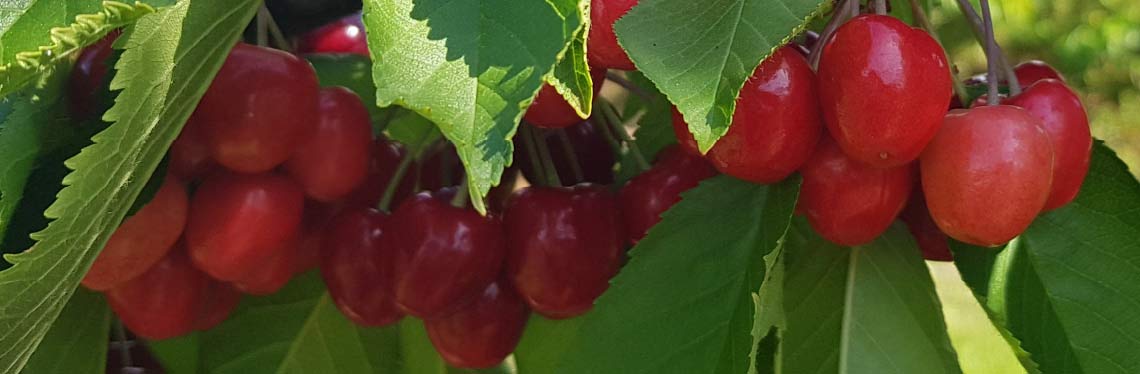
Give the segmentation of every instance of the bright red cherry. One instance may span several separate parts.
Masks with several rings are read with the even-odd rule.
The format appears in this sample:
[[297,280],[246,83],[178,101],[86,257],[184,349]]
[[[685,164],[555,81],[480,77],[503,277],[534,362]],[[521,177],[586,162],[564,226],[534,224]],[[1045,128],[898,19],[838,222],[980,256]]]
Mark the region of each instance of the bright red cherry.
[[613,28],[614,23],[623,16],[638,3],[638,0],[591,0],[591,25],[587,41],[587,56],[591,66],[596,66],[602,69],[636,70],[635,66],[625,51],[619,44]]
[[397,271],[396,302],[407,314],[426,319],[439,317],[452,312],[479,294],[501,271],[505,251],[502,226],[497,218],[482,216],[472,209],[454,207],[449,202],[452,191],[433,194],[425,192],[416,195],[401,205],[392,216]]
[[949,247],[948,238],[935,224],[926,206],[926,201],[921,189],[920,182],[913,191],[907,205],[899,215],[900,220],[906,223],[910,232],[915,239],[926,260],[935,261],[954,261]]
[[169,254],[140,276],[106,292],[110,307],[129,329],[137,335],[152,340],[158,340],[176,337],[191,332],[195,328],[200,312],[199,305],[208,280],[205,274],[194,268],[183,250],[172,250]]
[[395,249],[390,240],[392,233],[388,231],[389,217],[380,211],[370,208],[350,208],[330,222],[325,238],[325,247],[321,259],[321,273],[334,302],[344,315],[356,323],[365,326],[387,326],[403,318],[403,314],[395,303]]
[[[409,157],[403,145],[381,136],[374,141],[371,151],[371,160],[369,164],[369,170],[363,183],[352,192],[345,201],[345,206],[375,206],[379,201],[403,159]],[[408,167],[400,181],[392,201],[394,205],[400,203],[413,194],[417,179],[417,171],[414,164]]]
[[71,116],[80,121],[90,119],[95,116],[97,101],[101,90],[106,90],[109,82],[107,76],[111,69],[108,64],[113,52],[112,45],[122,32],[117,29],[109,33],[105,37],[85,48],[79,55],[69,77],[69,102]]
[[194,328],[195,330],[204,331],[211,329],[226,320],[234,309],[236,309],[242,298],[242,294],[237,290],[228,284],[211,279],[206,279],[207,284],[203,291],[203,296],[199,304],[199,313]]
[[180,238],[186,224],[188,201],[186,189],[179,179],[168,175],[152,199],[132,216],[125,219],[112,235],[82,280],[83,285],[91,290],[103,291],[119,286],[144,273],[164,257]]
[[[805,59],[790,47],[785,46],[779,49],[760,64],[741,90],[731,126],[726,134],[708,151],[706,158],[722,173],[756,183],[776,183],[792,173],[810,157],[822,131],[813,72]],[[674,115],[674,133],[686,140],[679,142],[686,147],[692,147],[688,152],[695,153],[695,143],[688,128],[679,115]]]
[[832,139],[824,137],[820,142],[816,151],[800,170],[803,180],[798,204],[817,233],[831,242],[845,246],[855,246],[871,242],[888,228],[908,201],[915,178],[915,168],[913,164],[884,169],[871,167],[855,160],[844,153]]
[[507,274],[522,297],[533,310],[549,318],[561,319],[577,316],[592,308],[594,300],[607,289],[611,277],[616,274],[623,261],[626,237],[615,196],[602,185],[580,184],[573,187],[530,187],[517,191],[508,203],[504,219],[508,239]]
[[233,281],[233,287],[246,294],[260,296],[274,294],[288,283],[296,272],[300,255],[296,239],[287,241],[281,248],[275,250],[271,257],[262,261],[259,267],[251,271],[242,277]]
[[218,170],[220,166],[213,160],[199,121],[190,118],[170,147],[170,156],[168,167],[170,171],[188,181],[196,181]]
[[300,183],[308,196],[320,201],[333,201],[351,192],[363,182],[368,172],[372,147],[372,129],[368,112],[354,92],[342,87],[323,88],[319,93],[319,115],[311,135],[302,141],[294,154],[286,163],[286,168],[294,179]]
[[[551,160],[561,180],[567,184],[582,182],[601,184],[612,184],[614,179],[614,165],[616,161],[613,149],[599,131],[610,131],[605,128],[599,128],[589,121],[583,121],[564,130],[570,143],[574,158],[569,157],[559,136],[553,131],[541,131],[550,151]],[[515,151],[515,160],[512,166],[518,167],[529,181],[539,181],[543,180],[535,173],[530,155],[524,148],[522,144],[517,144]],[[584,180],[574,180],[573,165],[575,161],[578,165]]]
[[233,49],[199,103],[192,119],[199,121],[216,162],[234,171],[252,173],[268,171],[287,160],[298,146],[308,135],[317,119],[318,87],[316,76],[308,62],[288,53],[272,49],[238,43]]
[[185,234],[189,253],[198,267],[215,278],[226,281],[239,280],[258,269],[296,238],[304,203],[303,194],[298,186],[286,177],[270,174],[219,174],[207,179],[195,192]]
[[1059,72],[1045,62],[1038,60],[1030,60],[1018,64],[1014,69],[1014,73],[1017,78],[1019,83],[1023,86],[1028,86],[1045,79],[1053,79],[1064,82],[1064,79]]
[[[524,121],[539,128],[565,128],[584,121],[555,88],[548,84],[544,84],[523,117]],[[589,71],[593,82],[593,92],[596,97],[605,80],[605,69],[595,68]]]
[[938,131],[952,94],[952,81],[944,52],[936,41],[923,30],[909,27],[897,19],[881,15],[861,15],[839,27],[832,38],[825,44],[818,69],[818,86],[823,117],[831,135],[844,152],[859,161],[878,168],[897,167],[916,159]]
[[716,175],[716,171],[703,158],[689,154],[675,145],[661,151],[655,164],[652,168],[629,180],[620,192],[621,211],[629,241],[634,244],[646,236],[649,229],[661,220],[660,215],[681,200],[681,193],[695,187],[703,180]]
[[1021,107],[1040,120],[1042,127],[1049,136],[1054,153],[1052,188],[1044,209],[1049,210],[1055,209],[1068,203],[1076,197],[1088,171],[1091,153],[1092,141],[1087,114],[1078,96],[1062,82],[1054,79],[1046,79],[1034,83],[1019,95],[1005,101],[1004,104]]
[[949,236],[967,243],[983,246],[995,246],[1007,242],[1024,231],[1043,208],[1050,192],[1053,166],[1053,152],[1050,140],[1040,121],[1025,110],[1013,106],[1000,105],[980,107],[968,110],[954,110],[947,114],[942,129],[921,156],[922,184],[928,208],[937,226]]
[[362,22],[362,16],[359,12],[344,17],[306,33],[297,40],[297,52],[301,54],[322,53],[351,53],[369,57],[365,29]]
[[526,324],[529,313],[524,303],[506,281],[501,280],[489,284],[473,302],[452,315],[424,322],[430,341],[445,361],[452,366],[459,368],[482,369],[497,365],[513,352],[520,339]]

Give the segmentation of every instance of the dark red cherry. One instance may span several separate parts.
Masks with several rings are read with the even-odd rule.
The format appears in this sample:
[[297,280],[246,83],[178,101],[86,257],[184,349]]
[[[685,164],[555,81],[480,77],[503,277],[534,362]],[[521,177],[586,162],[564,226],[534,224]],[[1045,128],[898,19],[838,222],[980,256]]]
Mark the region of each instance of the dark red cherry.
[[926,201],[921,189],[921,184],[917,183],[906,206],[900,214],[899,219],[906,223],[910,232],[915,239],[925,259],[932,261],[954,261],[949,247],[948,238],[935,224],[926,206]]
[[306,200],[301,224],[299,229],[298,248],[298,255],[294,272],[301,273],[318,267],[325,248],[325,238],[329,223],[347,207],[357,207],[369,205],[350,205],[346,203],[323,203],[311,200]]
[[297,239],[290,239],[279,248],[274,250],[270,257],[262,261],[260,265],[240,278],[232,282],[234,287],[245,294],[260,296],[269,295],[275,293],[287,284],[296,272],[300,258]]
[[108,64],[113,52],[112,45],[122,32],[118,29],[112,31],[100,40],[83,49],[76,61],[69,78],[69,98],[70,112],[73,118],[79,121],[84,121],[94,117],[99,114],[96,113],[100,91],[107,90],[109,82],[107,75],[112,70]]
[[661,151],[655,164],[652,168],[629,180],[620,192],[621,211],[629,241],[634,244],[646,236],[649,229],[661,220],[660,215],[681,200],[681,193],[695,187],[703,180],[716,175],[715,170],[702,158],[681,150],[678,146],[672,146]]
[[306,33],[298,38],[296,51],[301,54],[324,53],[351,53],[369,57],[365,29],[362,22],[362,16],[359,12],[344,17]]
[[1054,79],[1044,79],[1031,85],[1019,95],[1004,101],[1005,104],[1023,108],[1030,114],[1039,119],[1053,146],[1054,156],[1052,188],[1044,209],[1052,210],[1071,202],[1077,195],[1088,171],[1091,153],[1092,141],[1087,114],[1078,96],[1062,82]]
[[499,364],[513,352],[520,339],[528,319],[529,312],[523,302],[507,281],[501,280],[489,284],[475,300],[456,313],[442,318],[428,320],[424,322],[429,338],[436,350],[449,365],[459,368],[480,369],[489,368]]
[[915,165],[909,164],[894,168],[873,168],[855,160],[845,154],[831,138],[825,136],[820,142],[815,152],[800,170],[803,180],[798,204],[817,233],[831,242],[845,246],[855,246],[871,242],[887,229],[895,219],[908,201],[915,176]]
[[[545,83],[524,115],[523,120],[537,127],[544,128],[565,128],[584,121],[555,88]],[[593,94],[597,95],[605,81],[605,69],[597,68],[589,70],[593,83]]]
[[968,110],[955,110],[947,114],[943,128],[924,152],[921,159],[922,186],[931,215],[938,227],[949,236],[963,242],[981,246],[995,246],[1007,242],[1024,231],[1043,208],[1050,193],[1053,165],[1053,152],[1048,133],[1042,129],[1041,121],[1022,108],[1005,105],[979,107]]
[[303,207],[303,194],[298,186],[286,177],[270,174],[216,174],[205,180],[196,191],[191,203],[191,208],[185,235],[189,253],[198,267],[215,278],[226,281],[240,280],[262,266],[296,237]]
[[214,159],[223,166],[239,172],[252,173],[268,171],[287,160],[299,145],[309,134],[318,117],[317,100],[318,86],[316,76],[308,62],[282,51],[239,43],[233,49],[199,103],[192,118],[200,122]]
[[187,181],[194,182],[218,170],[220,166],[212,159],[209,146],[206,141],[200,121],[189,119],[181,132],[171,145],[168,166],[169,170]]
[[[570,158],[558,134],[554,131],[544,131],[540,132],[545,140],[550,151],[551,160],[561,180],[566,184],[585,182],[601,184],[612,184],[614,179],[614,165],[616,161],[613,149],[599,131],[609,131],[603,128],[599,129],[595,124],[589,121],[584,121],[574,126],[564,129],[570,144],[575,158]],[[516,145],[515,154],[516,158],[512,166],[517,167],[521,170],[528,181],[536,182],[542,180],[535,172],[532,159],[521,143]],[[578,164],[583,176],[583,180],[574,180],[573,166],[574,161]]]
[[207,276],[193,267],[183,250],[174,250],[143,274],[111,290],[106,293],[110,307],[123,322],[125,326],[137,335],[146,339],[159,340],[171,338],[186,334],[194,330],[199,316],[199,305],[208,280]]
[[327,286],[333,301],[344,315],[356,323],[365,326],[383,326],[392,324],[401,319],[403,314],[395,303],[395,247],[391,242],[392,233],[388,231],[389,217],[374,208],[349,208],[330,222],[325,238],[325,247],[321,259],[321,274]]
[[311,135],[302,141],[293,155],[286,163],[286,168],[291,176],[301,185],[308,196],[320,201],[331,201],[342,197],[361,185],[368,173],[372,141],[371,137],[372,131],[369,114],[357,96],[351,91],[342,87],[331,87],[320,90],[318,98],[319,106],[319,114]]
[[211,279],[206,279],[207,284],[203,291],[203,297],[199,304],[199,308],[198,317],[195,324],[194,330],[205,331],[211,329],[226,320],[234,309],[236,309],[242,298],[242,294],[237,290],[228,284]]
[[916,159],[941,126],[952,92],[949,65],[939,44],[923,30],[910,27],[897,19],[881,15],[861,15],[839,27],[832,38],[825,44],[818,69],[819,98],[824,120],[831,135],[844,152],[859,161],[878,168],[901,166]]
[[186,224],[188,205],[188,199],[185,187],[178,178],[168,175],[150,201],[133,215],[125,219],[112,235],[82,280],[82,284],[89,289],[100,291],[111,289],[125,283],[149,270],[153,265],[165,257],[181,236]]
[[613,28],[614,23],[637,4],[639,0],[591,0],[591,25],[587,41],[587,55],[590,65],[606,69],[635,70],[635,66],[625,51],[619,44]]
[[[706,153],[706,158],[722,173],[756,183],[776,183],[792,173],[810,157],[822,131],[813,73],[806,60],[790,47],[785,46],[779,49],[760,64],[741,90],[730,130]],[[676,121],[682,117],[674,115],[674,133],[686,137],[680,144],[690,148],[690,154],[696,150],[686,123]]]
[[1038,60],[1030,60],[1018,64],[1014,69],[1014,73],[1018,79],[1018,81],[1023,87],[1031,85],[1039,81],[1047,79],[1053,79],[1064,82],[1064,79],[1059,72],[1045,62]]
[[496,217],[484,217],[472,209],[455,207],[449,204],[453,190],[448,193],[421,193],[404,202],[392,215],[397,275],[396,302],[406,314],[426,319],[435,318],[453,312],[480,293],[500,273],[505,253],[502,225]]
[[421,190],[433,191],[458,186],[466,176],[465,170],[454,146],[449,141],[442,141],[427,153],[420,166],[419,178]]
[[594,300],[607,289],[611,277],[616,274],[623,260],[626,238],[615,196],[602,185],[580,184],[573,187],[530,187],[518,190],[508,203],[504,217],[509,253],[507,257],[507,273],[518,292],[532,309],[549,318],[561,319],[577,316],[592,308]]
[[[369,170],[363,183],[347,196],[344,206],[376,206],[393,177],[400,164],[405,157],[409,157],[403,145],[380,135],[374,142],[371,148],[371,160],[369,164]],[[413,194],[413,189],[416,185],[417,173],[415,165],[409,165],[399,183],[393,199],[393,205],[400,203]]]

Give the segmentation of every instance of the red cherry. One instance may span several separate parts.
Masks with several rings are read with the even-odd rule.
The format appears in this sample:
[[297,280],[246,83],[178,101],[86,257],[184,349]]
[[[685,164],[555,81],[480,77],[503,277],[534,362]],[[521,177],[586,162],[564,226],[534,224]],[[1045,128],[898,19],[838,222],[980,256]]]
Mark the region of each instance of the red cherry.
[[[387,188],[400,164],[405,157],[409,157],[403,145],[381,136],[373,142],[371,153],[371,160],[369,164],[369,170],[363,183],[352,192],[345,201],[345,206],[376,206]],[[415,165],[410,165],[401,179],[392,201],[394,206],[412,195],[416,183],[417,175]]]
[[675,136],[681,149],[690,154],[698,156],[702,156],[694,137],[688,128],[688,126],[680,112],[674,107],[671,108],[672,120],[672,124]]
[[611,277],[616,274],[624,258],[625,235],[616,199],[605,187],[591,184],[580,184],[573,187],[529,187],[517,191],[507,205],[504,221],[508,242],[507,273],[517,290],[531,308],[544,316],[557,319],[573,317],[584,313],[592,307],[594,300],[607,289]]
[[174,177],[168,175],[152,199],[132,216],[125,219],[112,235],[82,280],[82,284],[89,289],[100,291],[106,290],[119,286],[144,273],[165,256],[181,236],[186,223],[188,200],[186,190],[181,181]]
[[176,337],[191,332],[194,328],[199,315],[199,305],[208,280],[204,274],[193,267],[183,250],[174,250],[144,273],[122,285],[107,291],[106,295],[111,308],[129,329],[137,335],[152,340],[159,340]]
[[83,49],[76,61],[69,78],[69,102],[71,115],[79,121],[90,119],[96,115],[96,102],[101,90],[106,90],[107,76],[111,69],[108,63],[113,52],[112,45],[121,33],[121,30],[117,29],[112,31],[100,40]]
[[952,94],[952,84],[949,69],[943,50],[924,30],[909,27],[895,18],[879,15],[861,15],[841,26],[824,46],[818,70],[818,84],[823,117],[831,135],[843,150],[854,159],[878,168],[901,166],[917,158],[927,144],[938,131]]
[[287,284],[296,272],[300,255],[297,240],[293,239],[286,242],[267,259],[263,260],[258,268],[254,269],[239,279],[233,281],[233,287],[246,294],[258,296],[269,295],[275,293]]
[[646,236],[649,229],[661,220],[660,215],[681,200],[681,193],[695,187],[703,180],[716,175],[715,170],[704,159],[685,152],[675,145],[661,151],[655,165],[645,172],[629,180],[620,192],[621,211],[629,241],[635,244]]
[[921,159],[922,186],[931,215],[938,227],[949,236],[967,243],[983,246],[995,246],[1006,242],[1023,232],[1042,209],[1049,195],[1053,166],[1053,153],[1048,134],[1040,127],[1040,121],[1021,108],[1005,105],[979,107],[968,110],[955,110],[947,114],[943,128],[924,152]]
[[505,253],[502,227],[497,218],[482,216],[472,209],[454,207],[447,202],[454,190],[443,193],[420,193],[403,203],[393,214],[395,240],[392,245],[396,246],[396,267],[398,274],[396,289],[396,303],[408,314],[425,319],[436,318],[452,312],[475,296],[500,273]]
[[915,168],[913,164],[887,169],[873,168],[857,161],[846,155],[830,137],[823,137],[813,155],[800,170],[803,180],[798,204],[807,217],[812,227],[825,239],[844,246],[856,246],[871,242],[888,228],[908,201],[915,175]]
[[513,289],[504,281],[497,281],[488,285],[476,299],[462,310],[448,316],[424,322],[430,341],[445,361],[452,366],[459,368],[480,369],[490,368],[500,363],[513,352],[520,339],[526,324],[529,313],[525,305]]
[[1030,60],[1018,64],[1014,69],[1014,73],[1017,78],[1019,83],[1023,86],[1028,86],[1045,79],[1053,79],[1064,82],[1064,79],[1059,72],[1045,62],[1038,60]]
[[[822,130],[814,86],[814,75],[806,60],[788,46],[779,49],[759,65],[751,78],[747,80],[737,100],[737,105],[730,130],[709,150],[706,157],[719,172],[756,183],[776,183],[791,174],[811,156]],[[688,140],[693,138],[684,121],[678,122],[680,116],[674,115],[674,133],[686,137],[683,146],[694,147],[688,151],[694,153],[696,143]]]
[[915,239],[926,260],[935,261],[954,261],[950,250],[947,236],[939,229],[930,216],[920,184],[913,191],[907,204],[898,217],[906,223],[910,232]]
[[[570,158],[564,150],[564,146],[556,133],[548,131],[541,132],[550,150],[551,160],[559,176],[564,183],[585,182],[601,184],[612,184],[614,179],[614,165],[616,161],[613,149],[599,131],[609,131],[604,128],[599,129],[591,121],[585,121],[564,130],[570,142],[574,158]],[[512,166],[520,168],[528,181],[541,181],[532,166],[532,160],[522,144],[517,144],[515,151],[515,160]],[[583,180],[575,182],[572,164],[575,158],[583,176]]]
[[396,322],[402,318],[403,314],[395,303],[395,249],[390,240],[392,233],[385,228],[389,225],[389,217],[380,211],[370,208],[351,208],[339,215],[330,223],[325,239],[325,249],[321,258],[321,273],[333,300],[344,315],[356,323],[365,326],[385,326]]
[[[548,84],[544,84],[523,117],[524,121],[539,128],[565,128],[584,121],[555,88]],[[593,83],[593,92],[596,97],[605,80],[605,69],[596,68],[589,70]]]
[[444,141],[429,151],[428,156],[421,162],[419,178],[421,190],[433,191],[458,186],[466,176],[465,170],[454,146],[450,142]]
[[168,167],[170,171],[188,181],[195,181],[218,170],[220,166],[213,160],[199,120],[189,119],[178,136],[170,146],[170,156]]
[[350,193],[364,181],[369,168],[372,141],[371,137],[372,131],[369,114],[357,96],[351,91],[342,87],[323,88],[319,93],[319,115],[311,135],[302,141],[296,152],[286,163],[286,167],[292,177],[301,184],[308,196],[320,201],[332,201]]
[[224,166],[238,172],[253,173],[271,170],[288,159],[297,147],[308,135],[317,118],[317,79],[311,66],[304,60],[282,51],[238,43],[233,49],[199,103],[192,119],[200,122],[214,159]]
[[370,57],[361,13],[357,12],[308,32],[301,36],[297,42],[297,52],[301,54],[324,53],[351,53]]
[[226,320],[234,309],[238,306],[242,297],[241,293],[228,284],[217,281],[211,279],[207,279],[202,299],[199,304],[199,308],[198,317],[195,324],[194,330],[205,331],[211,329]]
[[325,237],[329,225],[334,218],[339,215],[344,207],[353,206],[367,206],[363,205],[334,204],[322,203],[306,199],[298,242],[298,255],[294,272],[301,273],[318,267],[323,252]]
[[1005,104],[1023,108],[1030,114],[1039,119],[1053,146],[1054,156],[1052,189],[1044,209],[1052,210],[1071,202],[1077,195],[1088,171],[1091,153],[1092,141],[1087,114],[1078,96],[1062,82],[1054,79],[1046,79],[1034,83],[1019,95],[1007,100]]
[[625,51],[619,44],[613,28],[614,23],[637,4],[639,0],[591,0],[591,25],[587,41],[587,56],[591,66],[597,66],[603,69],[636,70],[636,68]]
[[262,266],[296,237],[303,207],[303,195],[299,187],[287,177],[269,174],[219,174],[207,179],[195,192],[185,234],[188,249],[196,265],[204,271],[219,280],[232,281],[241,279]]

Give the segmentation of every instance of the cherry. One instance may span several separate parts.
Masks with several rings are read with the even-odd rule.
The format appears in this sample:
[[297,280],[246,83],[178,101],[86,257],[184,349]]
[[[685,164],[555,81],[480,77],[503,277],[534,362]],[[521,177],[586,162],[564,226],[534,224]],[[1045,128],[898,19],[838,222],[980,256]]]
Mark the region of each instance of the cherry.
[[842,149],[853,158],[874,167],[883,168],[901,166],[917,158],[927,144],[938,131],[952,94],[952,84],[948,64],[940,45],[923,30],[909,27],[897,19],[881,15],[861,15],[839,27],[832,38],[824,46],[818,70],[818,86],[823,117],[831,135]]
[[[549,84],[544,84],[524,115],[523,120],[537,127],[544,128],[565,128],[584,121],[557,90]],[[593,93],[596,97],[605,80],[605,69],[596,68],[589,70],[593,83]]]
[[871,167],[856,160],[844,153],[830,137],[824,137],[820,142],[816,151],[800,170],[803,180],[798,204],[817,233],[829,241],[844,246],[856,246],[871,242],[887,229],[907,203],[915,177],[915,168],[913,164],[884,169]]
[[108,64],[113,52],[112,45],[122,31],[117,29],[110,32],[106,36],[82,50],[77,59],[69,77],[69,102],[71,115],[79,121],[91,119],[96,115],[96,107],[100,92],[107,90],[108,81],[107,76],[112,69]]
[[[590,121],[585,121],[564,130],[570,142],[574,158],[570,158],[565,151],[564,146],[556,133],[549,131],[541,132],[550,150],[551,161],[563,182],[578,182],[573,180],[573,163],[577,162],[583,176],[582,182],[587,182],[601,184],[611,184],[614,180],[614,165],[616,161],[613,149],[599,131],[608,131],[608,129],[598,127]],[[516,144],[514,166],[520,168],[528,181],[542,181],[541,177],[536,174],[532,166],[532,160],[522,144]]]
[[258,296],[270,295],[276,292],[286,285],[296,272],[300,258],[297,240],[287,240],[281,248],[276,249],[270,257],[262,261],[259,267],[251,271],[233,282],[233,287],[246,294]]
[[681,193],[695,187],[703,180],[716,175],[715,170],[703,159],[683,151],[677,146],[672,146],[661,151],[655,164],[651,169],[629,180],[620,192],[621,211],[629,241],[634,244],[646,236],[649,229],[661,220],[660,215],[681,200]]
[[132,216],[125,219],[112,235],[82,280],[82,284],[89,289],[100,291],[107,290],[121,285],[142,274],[163,258],[176,243],[182,234],[186,223],[188,202],[186,190],[179,178],[167,175],[152,199]]
[[1071,202],[1077,195],[1088,171],[1091,154],[1092,141],[1087,114],[1078,96],[1062,82],[1054,79],[1044,79],[1033,84],[1020,94],[1003,103],[1023,108],[1030,114],[1039,119],[1053,146],[1054,156],[1052,188],[1044,209],[1052,210]]
[[459,368],[482,369],[497,365],[513,352],[520,339],[526,324],[529,313],[525,305],[514,290],[504,281],[500,280],[489,284],[476,299],[462,310],[448,316],[424,322],[430,341],[445,361],[452,366]]
[[170,171],[188,181],[195,181],[218,170],[220,166],[214,161],[210,153],[210,149],[206,141],[200,121],[189,119],[171,146],[168,167]]
[[[790,47],[786,46],[777,50],[760,64],[741,90],[732,124],[727,133],[709,150],[706,157],[719,172],[756,183],[775,183],[787,177],[810,157],[822,131],[814,84],[814,75],[806,60]],[[691,147],[688,152],[695,153],[695,143],[688,128],[679,115],[674,115],[674,130],[684,147]]]
[[194,329],[199,317],[199,304],[202,300],[202,294],[208,280],[204,274],[193,267],[183,250],[173,250],[165,257],[141,275],[117,287],[107,291],[106,295],[111,308],[129,329],[137,335],[152,340],[159,340],[176,337],[190,332]]
[[218,174],[206,179],[195,192],[185,234],[190,255],[198,267],[215,278],[226,281],[240,280],[260,267],[295,239],[303,208],[303,195],[299,187],[287,177],[270,174]]
[[1030,60],[1021,63],[1014,67],[1014,73],[1017,78],[1019,83],[1023,86],[1028,86],[1045,79],[1053,79],[1064,82],[1064,79],[1059,72],[1045,62],[1038,60]]
[[287,160],[302,141],[306,138],[317,119],[317,103],[318,89],[317,80],[312,68],[306,61],[282,51],[239,43],[233,49],[199,103],[192,118],[200,122],[214,159],[224,166],[238,172],[252,173],[268,171]]
[[455,148],[450,142],[442,141],[433,149],[428,151],[428,156],[421,162],[419,179],[421,190],[438,190],[458,186],[466,176],[465,170]]
[[591,25],[587,41],[587,57],[591,66],[595,66],[605,69],[634,70],[636,68],[625,51],[619,44],[613,28],[614,23],[637,4],[639,0],[591,0]]
[[507,273],[519,293],[531,308],[544,316],[557,319],[573,317],[586,312],[591,308],[595,299],[607,289],[611,277],[616,274],[624,258],[625,235],[616,199],[603,185],[580,184],[573,187],[529,187],[517,191],[508,202],[504,218],[508,243]]
[[926,260],[937,261],[953,261],[947,237],[936,225],[930,215],[919,182],[911,196],[906,206],[898,217],[906,223],[910,232],[915,239]]
[[[371,160],[369,164],[369,170],[363,183],[346,198],[345,206],[374,206],[378,203],[400,164],[405,157],[410,157],[402,144],[388,139],[380,135],[373,143],[371,153]],[[393,203],[398,203],[403,201],[408,197],[412,195],[416,182],[415,168],[410,166],[401,180],[393,199]]]
[[321,53],[351,53],[369,57],[369,52],[367,46],[367,41],[361,13],[357,12],[308,32],[298,38],[297,43],[297,52],[302,54]]
[[366,326],[385,326],[396,322],[404,316],[395,303],[395,247],[390,240],[393,234],[387,228],[390,219],[386,214],[371,208],[350,208],[339,215],[330,223],[325,239],[325,249],[321,257],[321,274],[334,302],[344,315],[358,324]]
[[396,246],[396,267],[398,275],[396,286],[396,302],[406,314],[426,319],[439,317],[455,311],[457,307],[474,297],[495,278],[501,269],[505,253],[502,226],[496,217],[483,217],[473,209],[453,207],[448,201],[455,190],[446,190],[438,193],[421,192],[402,204],[392,215],[394,239],[391,245]]
[[301,184],[307,195],[319,201],[332,201],[350,193],[362,183],[366,177],[369,167],[372,142],[371,138],[372,130],[368,112],[354,92],[342,87],[333,87],[320,90],[318,98],[319,102],[319,114],[312,134],[301,142],[293,156],[286,162],[286,167],[292,177]]
[[924,152],[920,161],[922,184],[930,214],[939,228],[948,235],[960,241],[981,246],[994,246],[1007,242],[1024,231],[1045,205],[1050,193],[1053,165],[1053,153],[1048,134],[1042,129],[1040,120],[1021,108],[1005,105],[979,107],[968,110],[954,110],[947,114],[942,129]]
[[306,200],[300,228],[298,243],[298,255],[296,261],[294,273],[300,273],[318,267],[325,247],[325,236],[331,221],[347,207],[366,206],[374,205],[376,203],[356,205],[344,203],[323,203],[311,200]]
[[205,331],[211,329],[226,320],[233,310],[237,307],[241,300],[242,294],[237,290],[228,284],[210,279],[206,279],[207,284],[203,291],[203,296],[199,304],[198,313],[194,329],[201,331]]

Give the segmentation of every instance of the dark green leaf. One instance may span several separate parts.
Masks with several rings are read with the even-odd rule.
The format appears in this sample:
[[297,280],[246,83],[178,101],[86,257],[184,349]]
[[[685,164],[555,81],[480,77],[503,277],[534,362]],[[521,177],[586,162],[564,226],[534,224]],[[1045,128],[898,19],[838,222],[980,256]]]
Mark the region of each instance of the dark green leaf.
[[563,320],[550,320],[535,314],[530,318],[520,342],[515,351],[516,362],[519,372],[524,374],[535,373],[553,373],[561,359],[576,337],[584,318],[575,318]]
[[22,372],[29,374],[52,374],[98,373],[105,370],[109,328],[111,320],[111,313],[101,294],[85,290],[79,290],[72,295],[71,299],[46,335],[41,345],[31,357]]
[[412,111],[396,109],[387,129],[389,138],[404,145],[409,155],[417,158],[422,156],[441,138],[441,134],[436,126],[431,121]]
[[166,371],[167,374],[197,374],[199,365],[198,358],[200,355],[200,333],[193,333],[188,335],[172,339],[148,342],[147,345],[150,351]]

